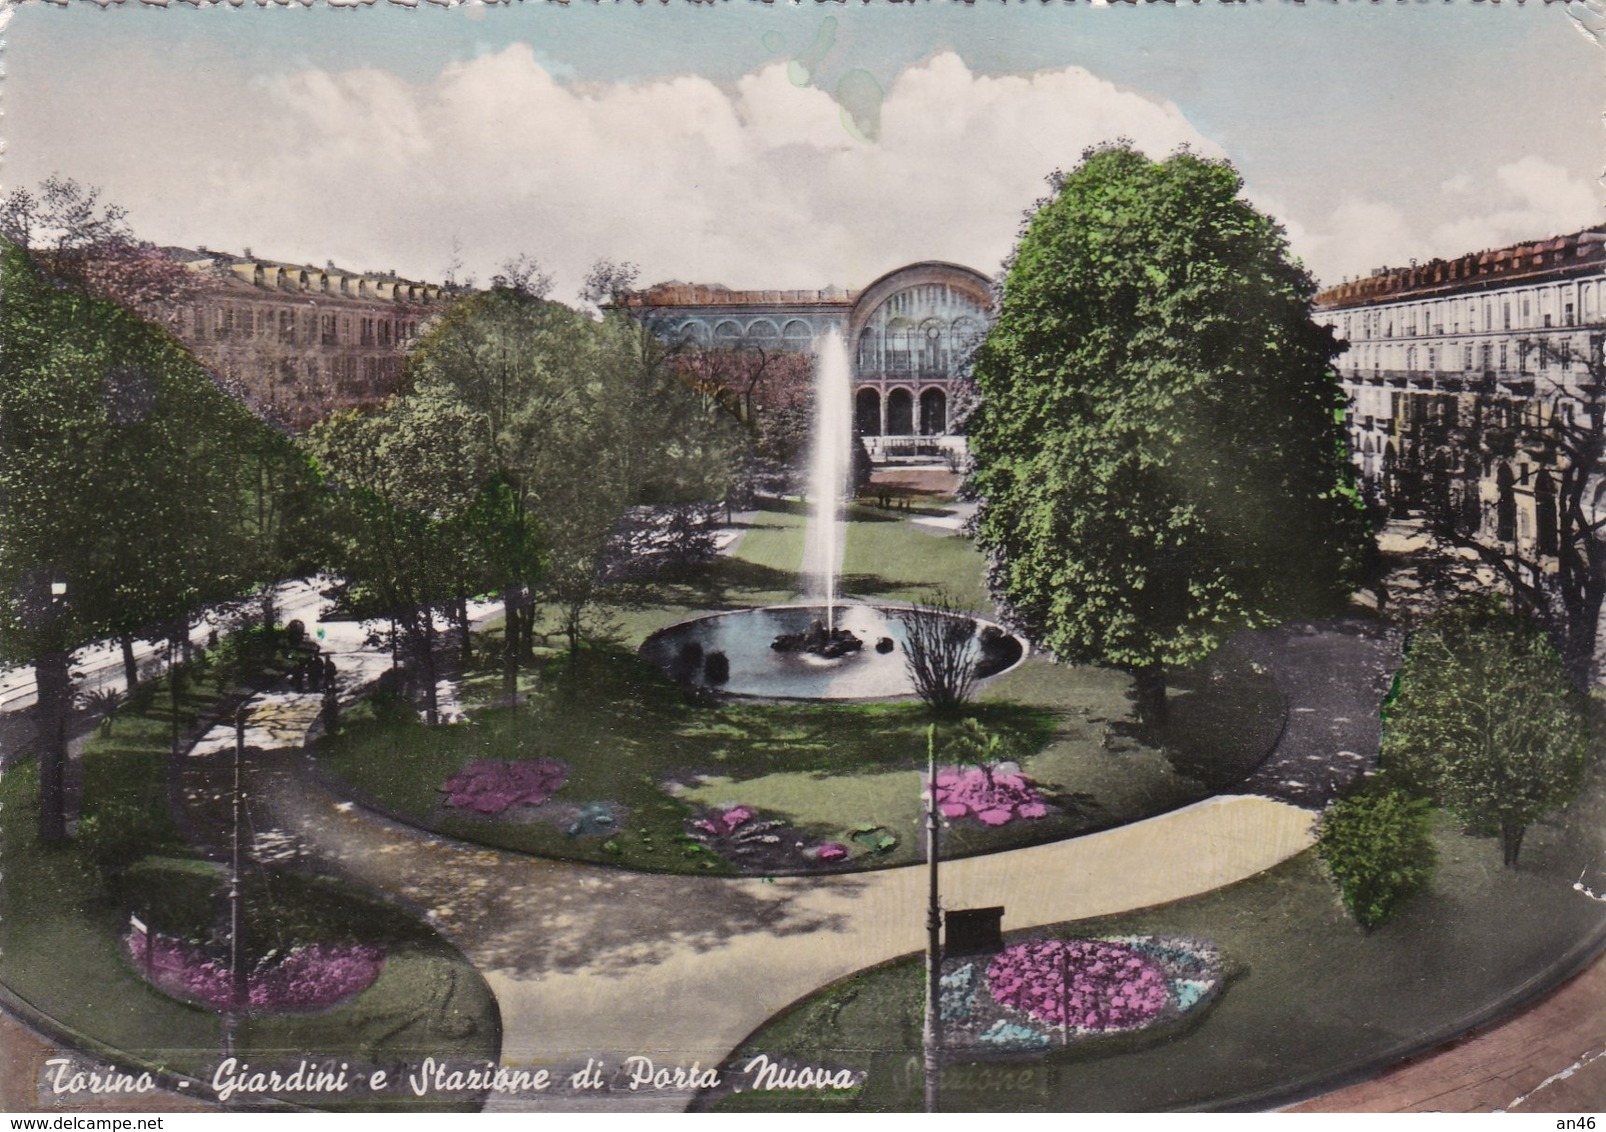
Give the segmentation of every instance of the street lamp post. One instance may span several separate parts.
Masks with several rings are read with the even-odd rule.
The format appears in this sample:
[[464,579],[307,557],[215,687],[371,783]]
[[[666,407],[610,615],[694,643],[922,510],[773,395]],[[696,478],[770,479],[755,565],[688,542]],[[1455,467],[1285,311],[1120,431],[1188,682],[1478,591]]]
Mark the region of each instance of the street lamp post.
[[927,915],[926,996],[923,1036],[925,1112],[937,1112],[939,1106],[941,1030],[940,1007],[941,977],[941,936],[942,916],[939,893],[939,812],[937,802],[937,774],[935,752],[935,724],[928,726],[928,767],[926,809],[926,850],[928,861],[929,891]]
[[46,575],[48,586],[40,585],[26,607],[28,615],[25,624],[43,633],[51,643],[35,660],[37,738],[39,757],[41,808],[40,835],[45,842],[62,842],[68,838],[67,815],[66,765],[68,758],[68,729],[72,698],[71,654],[61,642],[64,632],[61,619],[67,613],[68,585],[53,569]]

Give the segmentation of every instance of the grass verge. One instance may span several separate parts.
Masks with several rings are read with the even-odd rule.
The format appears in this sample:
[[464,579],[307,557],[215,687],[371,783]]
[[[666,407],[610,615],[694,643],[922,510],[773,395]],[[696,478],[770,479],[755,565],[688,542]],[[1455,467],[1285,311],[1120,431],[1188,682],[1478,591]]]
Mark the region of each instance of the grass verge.
[[[1206,937],[1221,946],[1230,980],[1220,1000],[1193,1027],[1136,1040],[1090,1042],[1029,1059],[954,1063],[945,1068],[944,1108],[959,1111],[1143,1111],[1255,1107],[1401,1057],[1483,1021],[1567,970],[1602,932],[1599,908],[1570,890],[1579,860],[1598,860],[1603,841],[1603,783],[1597,773],[1588,797],[1532,832],[1539,837],[1519,871],[1502,868],[1497,840],[1468,837],[1442,816],[1435,831],[1442,862],[1433,883],[1390,924],[1366,934],[1348,919],[1312,852],[1237,885],[1171,905],[1023,933],[1091,935],[1162,934]],[[913,957],[850,977],[796,1004],[750,1037],[727,1063],[738,1067],[759,1052],[805,1064],[866,1070],[869,1076],[858,1095],[729,1095],[716,1102],[721,1109],[918,1110],[921,1104],[920,1046],[923,970]]]

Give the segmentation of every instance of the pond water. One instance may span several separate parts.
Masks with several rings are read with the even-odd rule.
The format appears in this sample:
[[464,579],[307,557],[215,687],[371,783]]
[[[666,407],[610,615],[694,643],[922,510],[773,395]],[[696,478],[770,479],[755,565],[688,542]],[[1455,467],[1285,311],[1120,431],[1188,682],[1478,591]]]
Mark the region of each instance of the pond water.
[[[909,632],[902,618],[905,608],[848,604],[835,608],[835,624],[863,641],[860,650],[832,659],[800,651],[780,652],[771,647],[777,637],[805,633],[813,621],[825,619],[823,606],[769,607],[704,616],[676,624],[649,637],[641,648],[642,656],[680,683],[732,695],[785,699],[854,700],[893,699],[916,694],[905,659]],[[1026,651],[1019,640],[988,622],[964,617],[976,627],[973,645],[979,680],[995,676],[1018,664]]]

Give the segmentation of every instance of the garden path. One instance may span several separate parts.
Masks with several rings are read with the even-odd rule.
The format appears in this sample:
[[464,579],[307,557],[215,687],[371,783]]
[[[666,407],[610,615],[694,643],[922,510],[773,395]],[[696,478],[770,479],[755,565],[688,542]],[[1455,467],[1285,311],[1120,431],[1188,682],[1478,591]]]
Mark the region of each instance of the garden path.
[[[828,877],[720,878],[651,875],[534,858],[470,846],[377,818],[324,791],[294,743],[274,743],[279,752],[250,759],[248,790],[254,826],[278,859],[311,859],[414,906],[466,953],[490,982],[503,1014],[505,1064],[578,1068],[595,1056],[615,1070],[632,1054],[660,1066],[715,1065],[773,1013],[830,981],[923,947],[926,873],[922,866]],[[1006,906],[1005,928],[1013,930],[1175,901],[1254,875],[1311,845],[1311,814],[1284,801],[1244,796],[1216,798],[1157,818],[1074,840],[954,862],[942,867],[945,906]],[[1361,681],[1364,701],[1391,646],[1368,631],[1307,628],[1266,642],[1266,660],[1292,701],[1322,704],[1321,721],[1355,743],[1336,720],[1352,708],[1335,687]],[[604,1102],[611,1108],[680,1108],[691,1098],[689,1090],[630,1091],[625,1083]],[[491,1107],[586,1107],[594,1099],[562,1091],[491,1098]],[[1339,750],[1325,732],[1296,726],[1286,731],[1277,751],[1292,760],[1316,748]],[[325,634],[338,666],[367,663],[362,644]],[[1332,664],[1341,660],[1346,678],[1334,681]],[[221,770],[229,761],[204,759]]]
[[1318,812],[1361,773],[1375,766],[1381,737],[1379,708],[1400,660],[1403,635],[1398,628],[1374,620],[1350,618],[1317,624],[1296,622],[1278,628],[1238,634],[1232,643],[1253,660],[1268,667],[1288,702],[1285,728],[1270,756],[1229,793],[1262,795]]
[[[596,1056],[614,1070],[630,1055],[649,1057],[658,1066],[714,1065],[769,1016],[820,985],[923,947],[926,873],[922,866],[829,877],[717,878],[640,874],[479,849],[379,820],[320,790],[296,757],[259,762],[253,797],[321,863],[420,908],[435,927],[457,943],[484,974],[502,1007],[504,1063],[553,1065],[571,1071]],[[1010,930],[1178,900],[1256,874],[1310,845],[1311,815],[1286,803],[1243,797],[1214,799],[1158,818],[1088,837],[943,865],[944,903],[951,908],[1004,904]],[[688,1091],[629,1092],[608,1097],[610,1109],[679,1108],[691,1098]],[[587,1099],[561,1089],[550,1094],[492,1097],[491,1108],[584,1106]]]

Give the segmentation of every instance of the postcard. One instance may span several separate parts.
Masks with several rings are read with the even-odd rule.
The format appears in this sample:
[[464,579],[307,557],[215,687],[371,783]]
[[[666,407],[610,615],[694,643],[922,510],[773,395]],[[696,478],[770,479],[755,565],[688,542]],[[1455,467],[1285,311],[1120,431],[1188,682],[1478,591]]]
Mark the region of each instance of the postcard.
[[1590,4],[649,3],[117,3],[6,7],[0,258],[0,1106],[15,1112],[869,1112],[1524,1111],[1582,1123],[1606,1104],[1606,723],[1606,228],[1601,215],[1602,23]]

